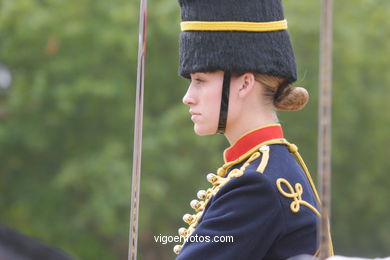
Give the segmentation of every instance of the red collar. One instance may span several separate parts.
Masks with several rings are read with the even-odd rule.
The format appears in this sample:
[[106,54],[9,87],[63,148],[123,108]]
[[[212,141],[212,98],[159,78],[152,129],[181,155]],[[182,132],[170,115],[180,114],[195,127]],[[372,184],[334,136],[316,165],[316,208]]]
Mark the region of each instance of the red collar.
[[224,159],[226,163],[234,161],[254,147],[268,140],[284,138],[283,133],[282,127],[278,124],[273,124],[260,127],[246,133],[237,140],[232,146],[225,150],[224,155]]

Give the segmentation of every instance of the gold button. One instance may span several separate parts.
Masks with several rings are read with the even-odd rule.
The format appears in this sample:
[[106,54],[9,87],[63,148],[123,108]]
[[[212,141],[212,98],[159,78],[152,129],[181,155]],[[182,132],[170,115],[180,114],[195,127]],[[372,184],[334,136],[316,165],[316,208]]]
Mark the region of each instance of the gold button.
[[211,183],[214,184],[218,179],[218,178],[215,174],[211,173],[210,172],[207,176],[207,180]]
[[226,170],[222,167],[220,167],[217,171],[218,176],[219,176],[223,177],[226,173]]
[[183,221],[188,224],[191,225],[194,219],[193,215],[189,214],[185,214],[183,217]]
[[176,245],[173,249],[173,250],[175,254],[179,254],[182,248],[182,245]]
[[197,200],[193,200],[190,202],[190,206],[194,209],[197,209],[199,206],[199,201]]
[[288,147],[290,152],[292,153],[296,153],[298,151],[298,147],[294,144],[289,144]]
[[202,200],[206,199],[206,194],[207,194],[205,190],[199,190],[197,194],[197,197]]
[[184,237],[187,236],[187,229],[183,227],[181,227],[178,231],[178,233],[179,235]]

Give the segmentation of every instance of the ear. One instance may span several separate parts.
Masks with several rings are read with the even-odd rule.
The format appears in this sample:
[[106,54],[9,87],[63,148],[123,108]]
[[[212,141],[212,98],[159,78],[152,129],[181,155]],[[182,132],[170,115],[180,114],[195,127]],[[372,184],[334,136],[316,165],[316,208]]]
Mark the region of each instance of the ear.
[[244,73],[240,78],[240,84],[238,94],[240,98],[244,98],[250,94],[251,94],[254,89],[255,83],[255,77],[253,73],[247,72],[248,73]]

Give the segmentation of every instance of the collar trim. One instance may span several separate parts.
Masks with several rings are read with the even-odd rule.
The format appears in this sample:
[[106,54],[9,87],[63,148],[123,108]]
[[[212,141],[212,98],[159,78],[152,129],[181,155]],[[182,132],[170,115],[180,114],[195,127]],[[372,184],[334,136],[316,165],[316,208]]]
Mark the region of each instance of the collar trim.
[[244,134],[231,146],[224,151],[224,158],[225,164],[236,160],[246,153],[254,147],[264,142],[274,139],[283,139],[284,137],[282,128],[280,124],[269,124],[271,125],[266,125],[255,129]]

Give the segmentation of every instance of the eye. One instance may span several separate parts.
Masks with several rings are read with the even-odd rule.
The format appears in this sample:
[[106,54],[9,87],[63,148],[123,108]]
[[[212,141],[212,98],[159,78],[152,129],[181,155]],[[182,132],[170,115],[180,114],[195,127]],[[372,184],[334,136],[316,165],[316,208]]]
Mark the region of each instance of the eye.
[[196,78],[193,80],[197,83],[203,83],[204,81],[204,80],[200,78]]
[[191,82],[195,85],[201,85],[205,83],[206,81],[206,79],[202,74],[198,73],[196,74],[191,75]]

